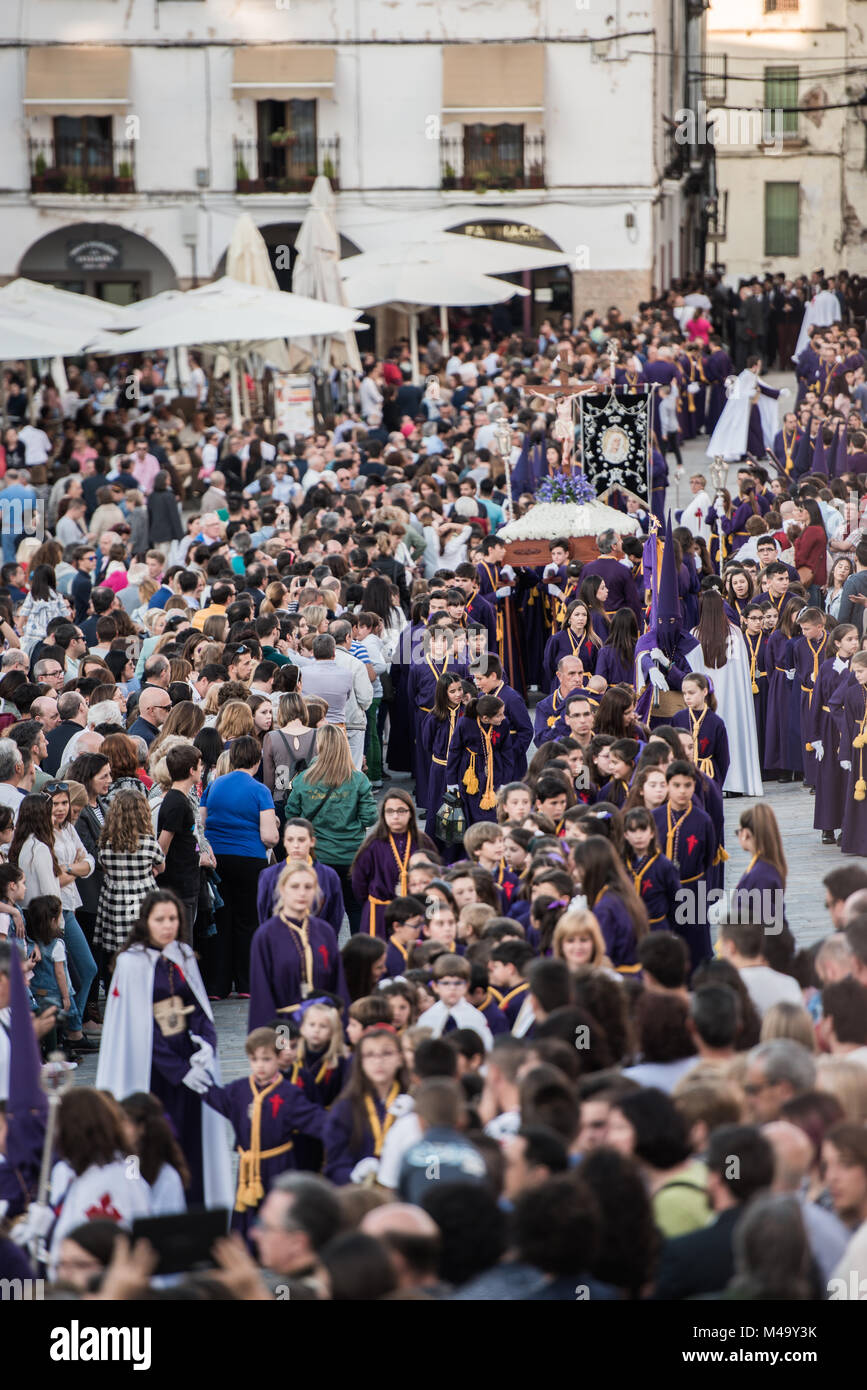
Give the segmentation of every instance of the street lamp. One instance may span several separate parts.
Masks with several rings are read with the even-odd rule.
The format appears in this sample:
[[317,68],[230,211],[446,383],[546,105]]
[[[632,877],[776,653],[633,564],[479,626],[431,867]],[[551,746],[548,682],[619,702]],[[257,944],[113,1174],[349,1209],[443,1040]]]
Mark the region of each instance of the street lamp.
[[728,467],[722,455],[716,455],[709,467],[711,478],[715,493],[714,505],[717,518],[718,544],[718,557],[720,574],[722,575],[723,569],[724,543],[722,521],[722,492],[727,481],[728,473]]

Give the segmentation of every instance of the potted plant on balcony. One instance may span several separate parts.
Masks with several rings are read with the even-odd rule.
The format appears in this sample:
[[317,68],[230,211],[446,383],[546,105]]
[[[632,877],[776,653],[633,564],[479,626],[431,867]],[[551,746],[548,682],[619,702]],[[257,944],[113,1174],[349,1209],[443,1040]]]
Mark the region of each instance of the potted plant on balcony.
[[121,161],[118,166],[118,175],[114,182],[116,192],[121,193],[131,193],[134,189],[134,183],[132,165],[130,161]]
[[479,194],[486,194],[491,183],[491,174],[486,171],[479,171],[474,176],[474,191]]
[[45,158],[41,151],[37,153],[34,161],[31,184],[33,192],[40,192],[45,191],[46,180],[45,177],[47,167]]
[[79,174],[67,174],[64,185],[63,190],[66,194],[81,195],[85,195],[91,191],[87,180]]
[[239,193],[249,193],[251,190],[251,182],[248,169],[243,159],[239,158],[236,163],[236,188]]
[[322,174],[331,182],[334,187],[337,183],[334,163],[330,156],[325,156],[322,163]]
[[297,138],[296,133],[290,128],[278,128],[272,132],[268,139],[273,146],[285,146],[294,143]]
[[446,163],[444,167],[442,178],[442,189],[454,189],[456,186],[456,177],[454,168],[450,163]]

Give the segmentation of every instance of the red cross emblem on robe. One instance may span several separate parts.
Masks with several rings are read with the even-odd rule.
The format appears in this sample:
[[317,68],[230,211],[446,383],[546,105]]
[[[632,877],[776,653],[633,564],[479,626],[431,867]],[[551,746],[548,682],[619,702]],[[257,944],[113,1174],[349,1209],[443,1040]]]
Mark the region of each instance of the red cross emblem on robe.
[[272,1118],[276,1118],[280,1108],[285,1102],[283,1097],[278,1094],[275,1094],[269,1097],[270,1104],[271,1106]]
[[698,842],[698,838],[692,834],[687,837],[687,848],[688,854],[692,854],[697,846]]
[[318,950],[322,958],[323,968],[327,970],[329,966],[329,956],[327,946],[320,944]]
[[85,1210],[85,1215],[88,1220],[109,1220],[119,1223],[123,1220],[120,1213],[114,1206],[110,1192],[106,1192],[101,1197],[98,1203]]

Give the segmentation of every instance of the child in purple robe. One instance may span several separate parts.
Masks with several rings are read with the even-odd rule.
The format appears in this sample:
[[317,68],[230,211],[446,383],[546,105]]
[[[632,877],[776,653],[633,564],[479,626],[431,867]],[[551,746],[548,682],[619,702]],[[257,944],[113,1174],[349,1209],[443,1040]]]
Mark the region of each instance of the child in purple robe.
[[526,683],[514,592],[515,572],[504,563],[506,546],[497,536],[487,536],[482,543],[482,558],[477,568],[477,577],[480,594],[495,608],[496,621],[497,651],[507,676],[508,684],[520,694],[526,695]]
[[829,634],[829,648],[834,654],[821,664],[814,688],[806,731],[816,762],[814,828],[822,830],[822,844],[835,844],[835,833],[841,827],[846,781],[846,774],[840,767],[838,750],[839,734],[831,713],[831,696],[854,680],[849,668],[850,659],[859,650],[860,640],[857,628],[851,624],[841,624]]
[[750,679],[755,711],[758,749],[762,771],[764,776],[766,740],[768,693],[767,650],[768,636],[763,629],[763,619],[764,611],[760,603],[750,602],[744,614],[744,637],[748,655]]
[[251,946],[249,1024],[251,1029],[263,1026],[276,1015],[291,1010],[305,998],[321,990],[337,996],[349,1004],[349,998],[335,932],[328,923],[310,914],[319,892],[318,880],[313,866],[298,860],[288,860],[278,883],[279,911],[255,931]]
[[632,686],[635,678],[635,648],[638,637],[638,626],[634,614],[630,608],[626,607],[621,609],[614,615],[608,637],[598,653],[595,669],[595,673],[607,680],[609,686],[617,684]]
[[[768,673],[768,700],[766,726],[765,767],[769,773],[777,772],[779,781],[792,782],[794,771],[800,771],[802,764],[800,759],[795,763],[790,737],[790,727],[792,699],[791,687],[794,682],[795,672],[790,660],[790,646],[793,636],[799,635],[795,617],[800,610],[793,603],[786,603],[779,613],[777,625],[768,640],[766,662]],[[798,690],[795,728],[793,732],[799,750],[800,740],[800,694]]]
[[292,1135],[295,1129],[317,1140],[322,1136],[325,1119],[325,1111],[306,1097],[302,1090],[281,1072],[278,1059],[278,1035],[275,1029],[260,1027],[252,1031],[246,1039],[245,1052],[250,1061],[250,1074],[224,1086],[212,1085],[203,1096],[203,1101],[231,1122],[239,1155],[238,1183],[231,1227],[248,1237],[258,1209],[276,1178],[283,1172],[296,1167]]
[[451,620],[447,613],[434,615],[423,643],[423,649],[420,657],[413,653],[413,662],[409,671],[407,694],[414,729],[413,760],[416,796],[420,805],[425,804],[428,769],[429,765],[422,755],[420,735],[422,723],[433,709],[436,690],[441,677],[448,673],[459,679],[468,679],[469,668],[466,663],[458,663],[453,658],[451,647]]
[[580,887],[601,930],[608,956],[615,969],[624,974],[633,974],[639,971],[637,945],[648,931],[648,915],[611,842],[602,835],[591,835],[573,846],[572,857]]
[[390,977],[404,976],[411,967],[410,960],[412,949],[418,940],[425,922],[425,903],[421,898],[411,895],[394,897],[385,908],[385,929],[388,936],[385,974]]
[[682,683],[682,692],[686,708],[674,714],[670,722],[672,727],[689,731],[692,741],[691,759],[700,772],[716,781],[720,789],[724,784],[730,763],[728,737],[724,723],[716,713],[716,700],[707,677],[701,673],[695,673],[685,677]]
[[492,1035],[496,1035],[510,1032],[510,1026],[506,1015],[497,1003],[489,984],[487,967],[479,962],[472,962],[471,973],[467,998],[468,1002],[481,1013]]
[[867,652],[859,651],[853,657],[851,663],[852,680],[839,686],[830,699],[829,707],[839,732],[839,749],[840,767],[847,775],[842,812],[840,845],[844,854],[863,855],[867,854],[867,763],[863,751],[867,743]]
[[644,808],[636,807],[626,813],[624,820],[624,864],[631,878],[637,894],[647,913],[650,931],[664,930],[679,934],[676,922],[680,878],[670,861],[660,851],[656,824],[651,813]]
[[702,883],[707,886],[708,876],[717,854],[717,838],[710,817],[694,803],[696,776],[691,764],[683,760],[674,760],[666,770],[668,801],[653,812],[662,851],[672,863],[680,878],[680,891],[676,923],[690,951],[692,968],[711,956],[710,932],[707,917],[707,893],[702,891]]
[[[300,1034],[291,1078],[310,1101],[327,1111],[343,1089],[348,1074],[349,1056],[345,1042],[341,1014],[328,996],[305,1001],[299,1006]],[[315,1138],[299,1134],[295,1141],[295,1163],[300,1170],[318,1173],[321,1169],[323,1156],[322,1144]]]
[[738,839],[742,849],[751,856],[748,866],[738,882],[735,890],[737,895],[751,895],[735,898],[736,913],[734,920],[751,921],[782,932],[786,925],[784,896],[787,873],[787,865],[777,820],[770,806],[761,802],[741,813],[738,831]]
[[385,908],[395,895],[408,896],[409,859],[419,850],[436,853],[435,845],[418,827],[414,800],[408,792],[395,788],[386,795],[380,807],[378,819],[355,856],[351,872],[352,887],[357,899],[363,903],[360,932],[386,941]]
[[361,1181],[376,1173],[385,1138],[406,1104],[399,1099],[409,1090],[409,1079],[398,1037],[392,1025],[380,1024],[365,1029],[358,1040],[346,1086],[327,1114],[324,1137],[325,1159],[323,1173],[328,1180],[338,1186]]
[[792,642],[790,660],[795,669],[795,682],[800,688],[800,731],[805,785],[815,787],[816,775],[816,762],[808,731],[813,693],[821,662],[828,653],[828,636],[823,613],[818,608],[808,607],[799,612],[799,621],[801,635]]
[[550,693],[556,682],[556,670],[558,663],[563,656],[577,656],[582,663],[584,671],[591,674],[595,671],[597,658],[600,650],[600,640],[590,624],[590,615],[586,604],[579,599],[570,604],[567,610],[565,627],[551,636],[546,645],[543,658],[543,672],[544,688]]
[[[345,910],[342,888],[339,877],[334,869],[314,859],[315,833],[313,823],[301,817],[294,817],[284,822],[282,840],[287,859],[297,859],[311,863],[316,873],[321,894],[318,916],[329,924],[338,936],[342,927]],[[286,862],[281,861],[262,870],[257,883],[257,913],[260,925],[273,916],[276,910],[278,881]]]
[[506,1019],[508,1030],[512,1030],[529,989],[529,982],[523,977],[535,953],[529,942],[507,937],[494,947],[489,958],[488,969],[491,993],[498,1008]]
[[423,802],[426,813],[426,825],[432,833],[437,814],[442,804],[446,786],[446,767],[456,727],[464,712],[462,680],[447,673],[438,682],[431,713],[425,716],[421,725],[419,742],[422,754],[428,766],[426,790]]
[[501,726],[505,720],[504,702],[495,696],[483,695],[468,704],[463,719],[459,721],[451,745],[446,773],[447,786],[458,791],[468,824],[481,820],[496,821],[497,788],[508,779],[509,764],[503,745]]

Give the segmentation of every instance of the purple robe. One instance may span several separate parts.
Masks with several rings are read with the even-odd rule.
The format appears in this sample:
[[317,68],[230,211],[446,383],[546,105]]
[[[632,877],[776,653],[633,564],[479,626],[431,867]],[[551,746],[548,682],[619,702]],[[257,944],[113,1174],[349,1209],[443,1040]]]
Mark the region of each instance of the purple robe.
[[566,628],[552,635],[547,642],[544,653],[542,666],[544,686],[550,693],[557,681],[556,669],[559,661],[565,656],[575,655],[581,660],[585,673],[595,673],[600,648],[586,636],[580,642],[570,630]]
[[[338,936],[342,926],[345,909],[339,876],[333,868],[314,860],[312,866],[316,873],[323,899],[317,913],[318,917],[327,922]],[[259,876],[257,887],[257,913],[260,925],[276,914],[276,888],[280,875],[285,867],[285,860],[267,867]]]
[[867,856],[867,799],[855,800],[856,785],[867,776],[867,759],[864,755],[864,748],[854,748],[853,740],[859,733],[867,708],[867,692],[854,678],[844,686],[842,685],[830,696],[829,707],[840,734],[839,755],[841,762],[848,761],[852,766],[848,772],[844,769],[846,780],[841,821],[841,848],[844,854]]
[[[300,1003],[305,996],[302,986],[305,977],[303,949],[299,933],[292,930],[279,916],[274,916],[260,926],[253,935],[250,960],[250,995],[248,1026],[250,1030],[269,1025],[278,1013]],[[312,916],[308,918],[308,935],[312,953],[312,985],[314,990],[322,990],[341,998],[347,1007],[350,1001],[335,932],[327,922]]]
[[[710,931],[707,916],[706,888],[717,850],[717,837],[710,817],[693,803],[682,819],[666,803],[652,812],[662,850],[671,861],[680,878],[677,924],[690,952],[692,968],[711,956]],[[669,831],[669,818],[671,822],[671,835]]]
[[767,652],[768,638],[763,632],[752,638],[745,630],[744,635],[753,678],[751,682],[758,688],[753,691],[753,698],[756,722],[758,749],[763,774],[767,763],[765,753],[766,741],[768,693]]
[[[784,885],[777,869],[766,860],[757,859],[741,877],[736,886],[737,893],[760,893],[764,896],[758,901],[762,925],[769,926],[780,924],[781,928],[786,925],[784,897]],[[746,912],[756,900],[745,899],[740,902],[741,920],[746,920]]]
[[504,756],[510,764],[505,780],[522,781],[527,771],[527,750],[533,740],[534,730],[524,701],[518,693],[502,682],[492,694],[503,702],[505,708],[506,720],[501,727],[505,743]]
[[[654,715],[653,698],[653,688],[647,672],[657,664],[650,654],[655,647],[660,647],[672,663],[661,672],[671,690],[680,691],[684,677],[692,673],[687,657],[699,644],[693,636],[682,629],[669,627],[662,631],[658,628],[645,632],[637,641],[635,650],[636,670],[636,689],[642,686],[636,705],[636,717],[651,728],[662,723],[669,723],[670,719]],[[639,672],[643,678],[639,682]]]
[[768,675],[768,688],[764,766],[769,771],[785,770],[789,768],[788,753],[788,725],[790,701],[789,682],[785,673],[789,666],[788,657],[789,640],[780,630],[774,630],[768,639],[766,650],[766,664]]
[[156,963],[153,992],[154,1002],[176,995],[180,995],[184,1007],[193,1006],[193,1012],[185,1016],[186,1030],[171,1036],[165,1036],[155,1024],[153,1032],[150,1092],[161,1101],[190,1168],[190,1185],[187,1191],[189,1205],[203,1205],[205,1200],[202,1143],[201,1096],[182,1083],[190,1067],[190,1059],[200,1046],[192,1037],[194,1033],[208,1042],[217,1052],[217,1034],[214,1024],[204,1011],[178,966],[160,954]]
[[612,646],[605,644],[599,650],[595,673],[605,678],[609,685],[622,684],[632,686],[634,679],[634,659],[630,664],[625,663],[620,655]]
[[[450,747],[446,776],[446,786],[457,785],[468,825],[480,820],[496,821],[496,806],[482,809],[480,802],[486,793],[487,770],[486,749],[478,721],[466,717],[459,721]],[[491,750],[493,762],[492,777],[494,792],[508,780],[509,753],[504,749],[500,726],[492,729],[492,743]],[[479,791],[472,793],[464,785],[464,778],[474,762]]]
[[495,608],[497,652],[502,662],[508,684],[520,693],[526,694],[526,684],[517,619],[516,601],[513,596],[496,598],[497,590],[507,586],[507,582],[501,579],[500,566],[484,558],[476,567],[480,593]]
[[555,738],[558,723],[563,717],[563,705],[570,697],[581,693],[579,687],[565,695],[559,684],[551,695],[539,701],[535,708],[534,717],[534,741],[537,748],[542,744]]
[[425,804],[429,771],[429,765],[422,755],[420,732],[423,720],[432,712],[438,679],[444,674],[453,674],[455,679],[469,679],[469,666],[448,659],[443,663],[438,663],[429,657],[413,663],[409,672],[407,693],[413,724],[413,764],[415,779],[415,800],[420,805]]
[[[325,1151],[323,1175],[336,1186],[343,1186],[349,1183],[352,1171],[361,1160],[375,1155],[375,1141],[369,1122],[365,1121],[360,1141],[353,1141],[353,1115],[351,1103],[348,1099],[338,1099],[327,1114],[323,1139]],[[377,1095],[373,1100],[380,1127],[384,1129],[389,1118],[382,1102]]]
[[808,730],[814,683],[817,678],[820,664],[828,649],[828,634],[824,632],[817,646],[812,648],[807,638],[802,635],[792,641],[791,656],[796,672],[795,683],[800,686],[800,727],[801,745],[805,777],[805,785],[815,787],[817,763],[811,750],[806,749],[811,741]]
[[710,387],[706,417],[707,434],[711,435],[726,404],[725,381],[733,372],[731,358],[724,348],[717,348],[706,356],[703,365],[705,377]]
[[840,758],[838,751],[839,732],[831,712],[831,698],[837,691],[841,692],[855,680],[844,661],[841,670],[836,669],[835,658],[830,658],[822,663],[814,688],[809,714],[807,733],[809,742],[822,744],[823,754],[821,761],[816,761],[814,828],[826,832],[834,832],[841,828],[847,775],[839,766]]
[[[693,721],[690,710],[684,709],[671,717],[670,726],[686,730],[692,735],[695,743],[697,737],[698,756],[695,761],[701,765],[700,770],[707,776],[712,776],[722,790],[730,764],[728,736],[724,722],[714,711],[706,709],[700,721],[696,736],[693,732]],[[712,772],[705,764],[710,761]]]
[[511,1031],[510,1026],[506,1016],[496,1003],[493,995],[489,992],[484,1002],[475,1006],[483,1016],[493,1036]]
[[610,556],[602,556],[585,565],[581,573],[582,580],[597,574],[604,579],[608,592],[606,614],[612,617],[621,607],[631,607],[640,625],[642,613],[641,601],[630,566]]
[[[297,1167],[291,1137],[294,1130],[299,1130],[315,1139],[321,1138],[324,1129],[325,1113],[322,1107],[311,1102],[300,1088],[284,1077],[277,1086],[267,1094],[261,1106],[259,1144],[260,1153],[290,1145],[286,1152],[260,1160],[259,1171],[264,1196],[254,1205],[232,1213],[232,1228],[247,1236],[257,1216],[258,1209],[277,1177],[282,1173]],[[243,1077],[224,1086],[213,1085],[202,1099],[213,1109],[228,1119],[233,1127],[236,1147],[247,1151],[251,1145],[251,1110],[254,1094],[260,1090],[250,1077]]]
[[496,622],[496,616],[495,609],[490,602],[478,593],[474,593],[465,606],[465,617],[469,625],[482,626],[486,629],[488,636],[488,650],[493,653],[497,651]]
[[634,924],[622,898],[618,893],[605,889],[593,904],[592,911],[597,920],[605,942],[606,952],[615,968],[634,973],[629,967],[637,967],[637,946]]
[[650,930],[664,930],[680,934],[676,921],[677,894],[681,886],[679,875],[670,861],[661,853],[654,851],[653,855],[635,859],[627,853],[624,863],[648,916]]
[[400,863],[388,840],[370,839],[359,851],[352,869],[351,882],[356,897],[363,905],[359,933],[378,937],[382,941],[388,940],[385,922],[385,908],[394,897],[407,895],[401,887],[401,867],[422,845],[417,840],[408,845],[408,835],[402,834],[393,837]]

